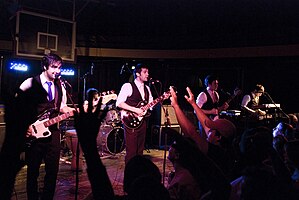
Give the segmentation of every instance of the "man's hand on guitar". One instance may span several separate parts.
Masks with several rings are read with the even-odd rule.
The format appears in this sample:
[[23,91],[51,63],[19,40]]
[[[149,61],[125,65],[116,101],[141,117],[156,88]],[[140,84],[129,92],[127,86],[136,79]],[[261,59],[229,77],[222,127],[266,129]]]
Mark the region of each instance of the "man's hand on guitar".
[[266,112],[262,110],[258,109],[259,110],[256,110],[255,114],[259,116],[263,116],[266,115]]
[[[220,113],[220,112],[228,109],[229,105],[226,101],[223,105],[218,108],[218,112]],[[218,114],[218,113],[217,112],[217,114]]]
[[134,112],[138,117],[141,117],[145,115],[146,114],[146,110],[145,112],[142,108],[136,108],[135,107]]
[[28,130],[27,128],[26,136],[27,138],[31,136],[32,136],[33,131],[31,126],[29,126]]

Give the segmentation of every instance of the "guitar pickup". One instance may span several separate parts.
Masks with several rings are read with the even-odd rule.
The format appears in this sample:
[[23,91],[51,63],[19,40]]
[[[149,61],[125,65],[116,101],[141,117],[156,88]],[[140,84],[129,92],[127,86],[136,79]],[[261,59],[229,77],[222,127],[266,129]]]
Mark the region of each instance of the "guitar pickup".
[[47,131],[43,133],[43,136],[46,136],[50,134],[48,131]]

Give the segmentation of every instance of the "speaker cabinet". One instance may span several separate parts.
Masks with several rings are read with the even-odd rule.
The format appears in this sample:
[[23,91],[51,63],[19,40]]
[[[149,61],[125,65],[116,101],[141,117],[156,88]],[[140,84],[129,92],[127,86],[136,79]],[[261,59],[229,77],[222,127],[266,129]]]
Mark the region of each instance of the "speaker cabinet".
[[160,106],[162,105],[157,105],[152,112],[152,124],[155,125],[164,126],[167,118],[166,117],[166,113],[168,113],[169,120],[171,125],[178,125],[178,122],[175,113],[174,108],[170,105],[166,105]]
[[[181,129],[179,125],[172,125],[171,127],[167,127],[158,125],[153,125],[152,128],[152,143],[153,145],[158,147],[161,148],[165,147],[165,145],[167,146],[171,145],[174,140],[174,138],[172,134],[167,134],[170,132],[166,129],[171,129],[171,131],[175,131],[181,134]],[[166,140],[166,144],[165,142]]]

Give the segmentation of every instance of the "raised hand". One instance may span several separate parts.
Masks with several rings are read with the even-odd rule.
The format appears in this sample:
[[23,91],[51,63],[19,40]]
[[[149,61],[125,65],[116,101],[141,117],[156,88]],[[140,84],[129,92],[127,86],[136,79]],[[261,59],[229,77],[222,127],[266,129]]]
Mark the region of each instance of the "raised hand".
[[[99,117],[100,111],[100,106],[98,106],[94,111],[93,109],[84,109],[83,103],[81,102],[79,106],[79,112],[75,112],[75,126],[79,141],[84,154],[97,154],[97,145],[96,140],[101,122],[102,117]],[[88,105],[92,108],[92,101],[90,101]]]
[[184,96],[188,103],[191,104],[191,105],[196,103],[195,100],[194,95],[189,87],[186,88],[186,89],[188,93],[189,96],[186,95]]
[[93,110],[92,99],[88,103],[88,110],[84,112],[83,103],[82,101],[79,105],[79,112],[75,112],[75,126],[80,144],[86,161],[87,167],[87,172],[90,183],[92,188],[93,198],[96,200],[100,199],[103,200],[109,200],[114,199],[114,194],[112,186],[107,173],[106,169],[101,160],[97,148],[97,137],[99,130],[100,125],[102,120],[107,112],[108,111],[104,111],[104,113],[100,114],[100,106],[97,106],[96,110]]
[[171,96],[170,97],[172,107],[173,106],[177,106],[178,105],[176,92],[175,91],[173,87],[171,87],[169,88]]

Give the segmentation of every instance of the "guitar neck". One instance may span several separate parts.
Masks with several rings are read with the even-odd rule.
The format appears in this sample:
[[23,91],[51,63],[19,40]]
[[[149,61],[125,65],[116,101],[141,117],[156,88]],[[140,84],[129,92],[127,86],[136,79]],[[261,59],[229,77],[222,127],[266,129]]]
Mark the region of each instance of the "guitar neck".
[[168,95],[169,93],[170,95],[169,91],[168,93],[164,94],[161,96],[157,98],[151,102],[146,105],[142,107],[144,111],[145,111],[153,107],[158,103],[162,101],[166,98],[169,98],[167,97]]
[[52,118],[45,122],[44,123],[45,127],[48,127],[61,121],[68,118],[70,115],[69,111],[68,113],[63,114],[56,117]]
[[236,97],[235,93],[234,95],[230,96],[226,102],[228,104]]

